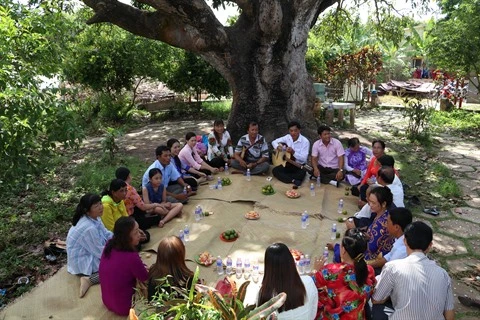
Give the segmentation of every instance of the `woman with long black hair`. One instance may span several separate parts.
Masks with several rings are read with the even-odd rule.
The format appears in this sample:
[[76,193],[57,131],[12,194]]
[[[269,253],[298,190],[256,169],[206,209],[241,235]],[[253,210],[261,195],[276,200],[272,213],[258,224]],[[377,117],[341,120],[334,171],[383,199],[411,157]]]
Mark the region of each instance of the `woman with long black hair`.
[[306,275],[302,276],[299,275],[292,255],[286,245],[282,243],[276,243],[271,245],[266,249],[265,256],[265,269],[262,284],[258,296],[257,305],[261,305],[266,302],[279,293],[284,292],[288,295],[282,307],[278,311],[279,313],[278,318],[283,320],[290,319],[303,319],[308,320],[315,319],[317,309],[318,297],[317,290],[311,277]]
[[137,280],[144,283],[148,278],[148,272],[146,267],[143,263],[136,249],[140,242],[142,235],[137,222],[131,217],[121,217],[115,223],[112,239],[106,245],[101,258],[99,269],[99,273],[101,280],[102,301],[109,310],[119,315],[125,316],[129,314],[132,298]]
[[315,262],[314,268],[319,271],[315,272],[314,277],[315,283],[318,290],[319,319],[335,319],[350,320],[365,319],[365,305],[373,292],[374,287],[376,282],[373,268],[367,265],[364,258],[367,245],[366,234],[358,229],[349,229],[342,240],[340,250],[341,262],[328,264],[324,266],[325,259],[321,259]]

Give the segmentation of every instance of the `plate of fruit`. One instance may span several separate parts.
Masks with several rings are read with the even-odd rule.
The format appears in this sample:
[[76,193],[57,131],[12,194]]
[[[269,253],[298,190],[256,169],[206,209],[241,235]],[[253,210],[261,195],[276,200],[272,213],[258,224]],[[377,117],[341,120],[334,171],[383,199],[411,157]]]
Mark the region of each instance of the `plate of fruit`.
[[233,230],[235,229],[231,229],[225,231],[220,234],[220,239],[223,241],[228,242],[232,242],[237,240],[239,236],[237,231]]
[[301,257],[304,254],[300,251],[295,249],[290,249],[290,253],[291,253],[295,261],[299,261]]
[[300,193],[298,191],[291,189],[292,190],[287,190],[285,193],[285,195],[289,198],[295,199],[300,197]]
[[232,181],[228,178],[222,178],[221,180],[222,186],[227,186],[232,184]]
[[250,211],[245,214],[245,218],[249,220],[258,220],[260,217],[259,213],[255,211]]
[[202,252],[202,253],[195,256],[194,259],[197,263],[204,266],[208,266],[212,265],[215,261],[215,260],[214,256],[207,251]]
[[272,185],[270,184],[263,186],[262,189],[262,193],[265,195],[271,195],[275,194],[275,191]]

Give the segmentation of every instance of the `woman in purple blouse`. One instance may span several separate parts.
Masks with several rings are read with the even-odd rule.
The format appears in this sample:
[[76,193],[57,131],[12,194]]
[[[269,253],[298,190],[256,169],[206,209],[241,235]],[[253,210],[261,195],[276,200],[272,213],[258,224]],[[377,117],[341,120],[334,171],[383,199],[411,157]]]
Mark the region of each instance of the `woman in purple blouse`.
[[351,185],[354,186],[360,184],[367,170],[367,156],[372,157],[373,155],[372,150],[360,145],[359,139],[354,137],[348,140],[348,148],[345,149],[345,159],[344,168],[346,172],[345,180]]
[[131,307],[132,298],[137,279],[142,282],[148,280],[148,272],[139,255],[135,248],[140,243],[141,233],[138,224],[132,217],[121,217],[115,222],[113,238],[106,245],[100,261],[99,274],[101,281],[101,285],[102,299],[105,306],[111,311],[122,316],[127,316]]

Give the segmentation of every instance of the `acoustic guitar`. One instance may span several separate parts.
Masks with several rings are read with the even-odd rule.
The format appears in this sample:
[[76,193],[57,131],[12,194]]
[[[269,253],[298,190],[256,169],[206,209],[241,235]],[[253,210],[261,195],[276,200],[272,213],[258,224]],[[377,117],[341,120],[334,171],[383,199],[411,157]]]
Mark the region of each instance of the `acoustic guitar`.
[[301,164],[295,161],[295,158],[288,152],[275,150],[273,153],[272,158],[272,164],[275,166],[281,165],[285,167],[288,163],[308,172],[309,174],[313,175],[313,169],[310,165],[306,164]]

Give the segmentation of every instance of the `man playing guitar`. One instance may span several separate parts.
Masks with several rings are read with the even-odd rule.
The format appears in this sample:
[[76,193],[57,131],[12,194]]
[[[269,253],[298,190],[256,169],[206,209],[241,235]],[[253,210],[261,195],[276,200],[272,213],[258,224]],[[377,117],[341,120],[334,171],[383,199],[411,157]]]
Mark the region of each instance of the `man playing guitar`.
[[276,139],[272,143],[272,145],[278,155],[286,156],[289,154],[293,161],[289,161],[284,165],[277,165],[272,171],[272,173],[276,178],[285,183],[292,183],[299,187],[304,179],[306,173],[303,166],[307,161],[309,151],[310,143],[308,139],[300,134],[301,126],[297,121],[291,121],[288,125],[289,134]]
[[241,137],[235,149],[234,159],[230,163],[233,168],[246,172],[249,168],[252,175],[266,173],[269,169],[268,159],[269,161],[268,146],[263,136],[257,133],[259,132],[258,125],[256,122],[250,122],[248,126],[247,134]]

